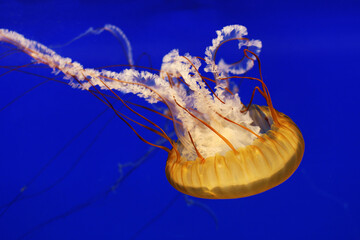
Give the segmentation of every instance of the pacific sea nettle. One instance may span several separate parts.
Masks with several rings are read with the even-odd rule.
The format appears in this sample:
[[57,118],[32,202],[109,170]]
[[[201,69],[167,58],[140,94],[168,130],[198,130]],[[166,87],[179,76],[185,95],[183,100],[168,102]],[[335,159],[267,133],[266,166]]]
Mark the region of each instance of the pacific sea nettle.
[[[183,193],[199,198],[220,199],[240,198],[263,192],[280,184],[290,177],[300,164],[304,151],[304,141],[301,133],[296,125],[288,116],[275,110],[271,101],[269,92],[262,78],[259,57],[262,41],[246,39],[247,30],[244,26],[236,25],[227,26],[217,32],[217,38],[213,39],[211,46],[207,47],[204,58],[194,57],[188,54],[180,55],[178,50],[173,50],[163,57],[162,69],[153,74],[154,69],[135,70],[141,68],[133,65],[130,44],[123,32],[115,26],[107,25],[93,32],[97,33],[106,30],[124,41],[128,51],[129,67],[121,72],[85,68],[78,63],[68,58],[63,58],[43,45],[25,38],[16,32],[0,29],[0,41],[13,45],[19,50],[31,56],[35,63],[48,65],[56,73],[61,72],[72,87],[88,90],[108,106],[145,142],[168,152],[166,167],[166,176],[173,187]],[[117,94],[132,93],[144,99],[151,104],[162,103],[166,105],[166,112],[162,113],[143,106],[135,106],[157,113],[173,122],[177,141],[170,138],[168,134],[155,123],[133,109],[134,104],[124,100]],[[230,64],[222,60],[216,63],[216,55],[220,45],[230,41],[237,41],[239,49],[243,50],[244,56],[240,61]],[[247,79],[258,82],[258,86],[254,88],[249,106],[245,106],[240,100],[238,93],[230,90],[229,81],[238,79]],[[171,144],[172,149],[152,143],[144,139],[131,124],[137,124],[165,138]],[[105,95],[102,90],[107,90],[128,109],[142,119],[146,124],[138,122],[116,109],[109,100],[109,95]],[[252,98],[257,91],[266,99],[267,106],[252,105]],[[261,78],[241,76],[252,68],[257,61]],[[203,62],[205,71],[213,74],[213,78],[203,76],[199,70]],[[19,67],[8,71],[17,71]],[[216,84],[214,89],[210,85]]]

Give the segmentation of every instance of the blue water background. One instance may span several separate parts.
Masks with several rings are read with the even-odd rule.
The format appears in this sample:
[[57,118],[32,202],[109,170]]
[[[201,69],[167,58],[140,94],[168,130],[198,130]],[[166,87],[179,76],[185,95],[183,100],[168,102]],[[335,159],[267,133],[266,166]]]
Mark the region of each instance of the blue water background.
[[[159,150],[150,156],[115,189],[105,196],[104,194],[120,176],[118,165],[135,161],[146,153],[149,147],[138,139],[125,124],[108,111],[100,117],[63,151],[22,195],[28,196],[45,188],[63,176],[102,129],[106,127],[75,168],[63,181],[44,194],[14,203],[0,219],[0,240],[17,239],[25,235],[24,239],[144,239],[360,239],[360,167],[358,122],[360,118],[359,108],[360,5],[359,1],[172,1],[23,1],[0,1],[0,28],[11,29],[48,46],[64,44],[90,27],[100,27],[108,23],[119,26],[127,35],[132,45],[135,59],[145,52],[151,56],[152,67],[160,68],[162,57],[176,47],[180,52],[203,57],[205,49],[216,36],[215,31],[229,24],[242,24],[248,28],[250,38],[263,40],[261,56],[263,75],[271,94],[276,109],[289,115],[302,131],[305,141],[305,155],[299,168],[289,180],[277,187],[259,195],[237,200],[210,200],[185,198],[169,185],[164,172],[167,154]],[[78,132],[107,107],[90,94],[55,82],[49,82],[28,93],[0,113],[0,206],[10,202],[27,182]],[[126,60],[119,44],[109,33],[98,36],[90,36],[55,50],[61,55],[72,58],[87,67],[99,67],[114,64],[125,64]],[[0,108],[44,79],[17,72],[0,77]],[[28,57],[18,53],[0,60],[0,65],[21,65],[31,61]],[[221,54],[225,59],[234,60],[239,53],[231,43]],[[239,94],[248,102],[253,85],[245,80]],[[50,70],[27,69],[45,76],[52,76]],[[147,58],[140,58],[139,65],[150,66]],[[154,115],[153,118],[163,126],[167,123]],[[144,131],[144,136],[155,141],[156,137]],[[258,71],[256,67],[249,75],[257,76]],[[258,96],[255,100],[258,104],[265,104]],[[0,54],[8,49],[0,45]],[[124,168],[125,174],[132,168]]]

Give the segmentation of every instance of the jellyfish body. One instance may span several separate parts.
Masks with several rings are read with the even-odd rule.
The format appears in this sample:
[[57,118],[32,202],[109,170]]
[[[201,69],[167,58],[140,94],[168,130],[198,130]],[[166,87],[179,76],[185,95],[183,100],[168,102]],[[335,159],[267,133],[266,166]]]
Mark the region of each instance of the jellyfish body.
[[[283,182],[291,176],[300,164],[304,151],[304,143],[301,132],[292,120],[282,113],[278,113],[281,125],[277,126],[273,124],[269,127],[270,129],[261,135],[263,139],[257,139],[250,145],[238,148],[236,153],[233,151],[229,151],[223,155],[217,154],[203,160],[198,158],[194,161],[189,161],[182,157],[179,160],[173,150],[169,155],[166,166],[166,175],[171,185],[179,191],[189,195],[201,198],[216,199],[226,199],[246,197],[260,193],[272,188]],[[270,117],[270,110],[266,107],[255,106],[249,110],[258,116],[254,121],[264,121],[263,117]]]
[[[254,78],[242,77],[259,82],[261,87],[255,87],[253,95],[257,89],[266,100],[269,107],[251,106],[251,100],[248,108],[241,102],[239,95],[229,90],[229,81],[233,75],[243,74],[253,67],[261,48],[261,41],[245,38],[248,29],[239,25],[231,25],[217,32],[217,37],[206,50],[204,58],[193,57],[189,54],[181,55],[177,49],[164,56],[160,73],[135,70],[134,66],[119,73],[106,70],[100,70],[86,68],[68,58],[63,58],[43,45],[25,38],[16,32],[0,29],[0,41],[11,44],[34,59],[35,63],[45,64],[57,73],[61,72],[72,87],[88,90],[113,110],[117,116],[133,129],[140,139],[149,144],[161,148],[169,153],[166,168],[166,175],[171,185],[183,193],[197,197],[219,199],[246,197],[268,190],[286,180],[297,168],[302,158],[304,150],[304,143],[301,133],[292,120],[285,115],[276,111],[272,104],[269,92],[262,78]],[[169,115],[159,114],[173,121],[177,141],[170,138],[165,131],[149,119],[135,111],[116,92],[136,94],[151,104],[162,103],[167,107]],[[229,64],[221,60],[216,64],[216,53],[221,45],[232,40],[238,41],[239,50],[244,48],[244,58],[237,63]],[[137,124],[168,140],[173,150],[154,144],[143,138],[139,132],[134,129],[130,123]],[[145,121],[146,125],[124,115],[115,108],[101,90],[108,90],[127,108]],[[206,64],[204,70],[213,74],[214,80],[200,74],[201,60]],[[213,90],[207,82],[212,82],[216,85]],[[111,28],[113,32],[118,28]],[[126,36],[121,32],[120,36]]]

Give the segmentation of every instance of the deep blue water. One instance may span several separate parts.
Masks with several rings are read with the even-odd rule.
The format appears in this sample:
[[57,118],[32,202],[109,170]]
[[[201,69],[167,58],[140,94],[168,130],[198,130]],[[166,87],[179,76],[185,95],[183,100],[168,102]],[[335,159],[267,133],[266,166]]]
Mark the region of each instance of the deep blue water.
[[[167,153],[158,151],[147,157],[146,161],[128,175],[114,191],[104,194],[120,176],[118,164],[137,161],[150,147],[143,143],[109,110],[95,120],[78,138],[67,144],[74,136],[107,107],[90,94],[55,82],[48,82],[28,93],[0,112],[0,206],[9,203],[19,192],[64,145],[69,145],[28,188],[21,197],[28,197],[13,204],[0,218],[0,239],[17,239],[25,235],[24,239],[145,239],[360,239],[360,196],[358,120],[360,116],[359,106],[360,5],[359,1],[283,1],[264,2],[260,1],[184,1],[180,3],[169,1],[39,1],[0,1],[0,28],[8,28],[49,46],[64,44],[90,27],[100,27],[108,23],[119,26],[127,35],[132,45],[135,59],[145,52],[151,57],[151,65],[159,69],[162,57],[175,47],[182,52],[203,57],[205,49],[216,36],[214,32],[229,24],[241,24],[247,27],[250,38],[263,40],[261,56],[263,74],[276,108],[290,116],[302,131],[306,144],[304,158],[299,168],[289,180],[277,187],[259,195],[237,200],[210,200],[186,198],[171,187],[164,172]],[[126,60],[117,41],[108,34],[83,38],[65,47],[55,48],[59,54],[70,57],[88,67],[97,67],[115,64],[125,64]],[[0,77],[0,108],[45,79],[23,73],[14,72]],[[30,58],[18,53],[0,60],[0,66],[28,64]],[[240,92],[246,101],[253,86],[243,81]],[[46,76],[52,76],[49,70],[30,68],[26,70]],[[44,193],[32,196],[64,176],[59,184]],[[230,59],[234,57],[229,46],[222,54]],[[148,59],[144,57],[139,60],[139,65],[150,66]],[[79,160],[69,175],[64,174]],[[2,43],[0,54],[8,50]],[[256,98],[257,103],[263,104],[262,98]],[[256,69],[249,76],[258,74]]]

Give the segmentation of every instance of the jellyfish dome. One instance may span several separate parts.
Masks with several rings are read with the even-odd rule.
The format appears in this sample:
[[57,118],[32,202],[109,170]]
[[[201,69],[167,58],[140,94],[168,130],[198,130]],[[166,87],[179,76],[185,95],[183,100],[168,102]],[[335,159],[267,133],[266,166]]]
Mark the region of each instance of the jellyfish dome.
[[[284,114],[277,111],[272,104],[269,92],[262,78],[260,61],[258,56],[262,46],[261,41],[246,38],[247,30],[244,26],[232,25],[217,31],[217,38],[213,39],[211,46],[207,47],[204,58],[191,56],[190,54],[180,55],[179,50],[173,50],[163,57],[161,69],[156,73],[140,70],[133,66],[118,72],[85,68],[80,64],[68,58],[63,58],[43,45],[25,38],[16,32],[0,29],[0,41],[11,44],[33,58],[35,63],[44,64],[53,69],[55,73],[62,73],[72,87],[96,92],[101,96],[101,90],[109,90],[128,108],[152,126],[139,125],[165,138],[173,149],[151,143],[142,137],[140,132],[134,131],[142,140],[168,152],[168,157],[165,170],[167,178],[171,185],[180,192],[199,198],[220,199],[240,198],[263,192],[280,184],[290,177],[300,164],[304,151],[304,142],[301,132],[292,120]],[[116,92],[134,94],[152,104],[165,104],[167,111],[163,115],[172,121],[177,139],[171,139],[167,133],[153,122],[133,110]],[[260,85],[254,88],[252,98],[257,91],[265,98],[268,106],[252,105],[252,99],[247,107],[243,104],[238,93],[231,91],[229,81],[243,78],[255,81]],[[229,64],[222,60],[216,63],[216,55],[219,48],[228,41],[237,41],[239,49],[244,51],[244,57],[238,62]],[[115,114],[132,128],[129,122],[140,124],[117,110],[105,99],[104,103],[114,110]],[[249,71],[257,62],[259,67],[260,78],[239,76]],[[108,24],[106,28],[118,33],[129,42],[122,31]],[[213,79],[200,74],[203,65],[203,71],[213,74]]]

